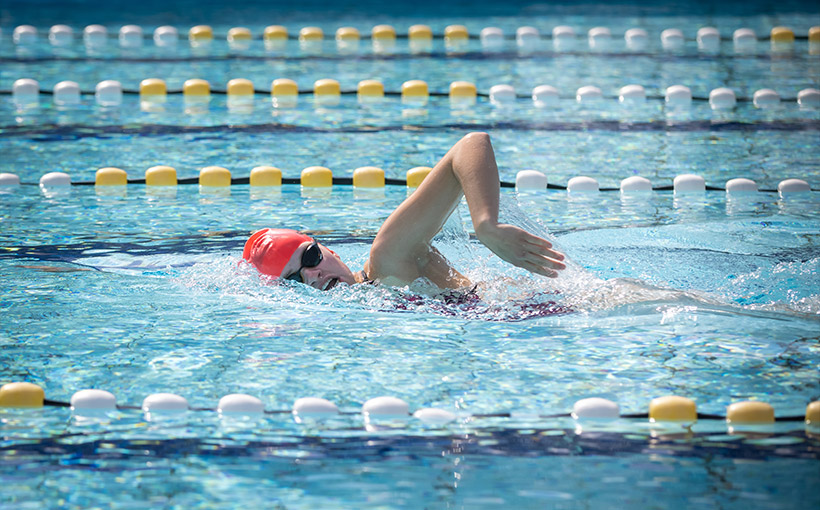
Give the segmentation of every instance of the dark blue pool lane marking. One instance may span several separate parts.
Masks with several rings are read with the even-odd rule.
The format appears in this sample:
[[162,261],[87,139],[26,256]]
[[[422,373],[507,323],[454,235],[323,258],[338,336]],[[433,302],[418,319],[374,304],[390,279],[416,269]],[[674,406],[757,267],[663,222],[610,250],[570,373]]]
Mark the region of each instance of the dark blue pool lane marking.
[[[404,456],[431,458],[444,456],[545,457],[564,457],[645,455],[707,459],[716,458],[758,460],[781,458],[820,460],[820,438],[802,431],[773,434],[746,433],[749,439],[771,438],[774,444],[747,443],[744,437],[723,441],[714,438],[715,433],[695,433],[687,432],[660,434],[656,437],[634,433],[587,431],[580,434],[568,429],[529,429],[525,432],[507,429],[482,429],[480,436],[469,434],[425,436],[421,435],[340,437],[288,436],[278,441],[233,440],[228,438],[198,438],[134,440],[105,438],[79,442],[84,434],[71,434],[40,439],[5,437],[5,445],[0,448],[0,466],[19,466],[21,461],[34,461],[55,465],[50,459],[83,459],[82,463],[59,463],[59,468],[100,469],[108,462],[149,458],[178,458],[192,456],[214,458],[246,458],[258,461],[281,458],[285,452],[299,451],[307,454],[305,459],[328,460],[386,461]],[[564,432],[558,436],[543,433],[556,431]]]
[[[134,235],[135,241],[101,241],[97,240],[81,241],[69,244],[19,245],[8,245],[0,247],[0,259],[8,259],[23,260],[30,259],[49,262],[81,263],[82,259],[104,257],[109,254],[123,254],[135,257],[176,254],[181,255],[223,253],[241,250],[252,231],[246,230],[237,230],[195,235],[185,235],[157,238],[141,235]],[[354,236],[343,232],[333,234],[302,230],[323,242],[337,244],[370,244],[375,237]],[[178,267],[183,267],[194,263],[181,263]],[[121,238],[126,236],[117,235]]]
[[[219,62],[297,62],[302,61],[313,62],[326,61],[335,62],[368,61],[443,60],[450,62],[462,60],[491,62],[516,60],[521,61],[549,61],[558,58],[572,57],[581,58],[598,58],[604,60],[641,58],[663,63],[695,60],[701,62],[705,61],[722,62],[745,60],[806,62],[810,57],[799,52],[786,53],[714,54],[699,52],[683,53],[665,52],[601,52],[577,50],[573,51],[534,51],[526,53],[515,51],[465,51],[417,53],[408,52],[343,54],[333,53],[316,55],[296,54],[244,54],[155,56],[89,56],[43,55],[39,56],[11,55],[0,57],[0,64],[35,64],[55,62],[79,63],[196,63]],[[808,36],[795,36],[796,41],[808,41]],[[760,37],[758,41],[765,41],[769,38]],[[724,42],[733,40],[724,38]],[[363,35],[362,39],[370,38]],[[513,40],[515,36],[507,38]]]
[[125,125],[45,124],[31,125],[0,125],[0,138],[27,138],[39,143],[70,141],[86,138],[104,138],[143,136],[173,136],[191,134],[214,134],[218,135],[284,133],[346,133],[361,134],[402,131],[422,132],[500,130],[521,131],[580,132],[597,131],[620,132],[753,132],[761,131],[810,132],[820,131],[820,120],[812,119],[782,120],[746,122],[734,121],[721,122],[710,120],[677,121],[659,120],[644,122],[633,122],[613,120],[596,120],[572,122],[548,122],[508,121],[473,123],[438,123],[434,125],[393,125],[389,126],[353,125],[338,127],[318,127],[279,123],[197,126],[153,124]]
[[[0,250],[0,259],[30,259],[48,262],[61,262],[77,264],[98,269],[96,266],[82,264],[82,260],[91,257],[104,257],[110,254],[124,254],[135,257],[143,257],[168,254],[198,254],[228,252],[241,249],[250,232],[221,233],[210,235],[180,236],[159,239],[136,236],[140,241],[93,241],[68,244],[3,246]],[[193,265],[192,262],[178,264],[173,267],[183,267]],[[136,261],[134,268],[147,269]],[[162,243],[154,245],[144,243]]]

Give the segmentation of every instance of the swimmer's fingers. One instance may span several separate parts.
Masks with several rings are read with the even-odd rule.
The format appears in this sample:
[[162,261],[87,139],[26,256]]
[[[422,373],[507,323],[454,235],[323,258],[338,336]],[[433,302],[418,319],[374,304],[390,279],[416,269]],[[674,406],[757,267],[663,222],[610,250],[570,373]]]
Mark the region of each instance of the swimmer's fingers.
[[520,266],[521,267],[531,272],[553,278],[558,276],[558,271],[565,269],[566,265],[562,262],[553,258],[536,253],[530,252]]
[[550,268],[558,270],[565,269],[565,265],[561,263],[565,258],[564,254],[552,248],[552,244],[547,240],[537,236],[527,233],[527,237],[525,240],[528,244],[527,248],[531,250],[531,257],[528,261],[540,265],[544,265]]
[[[545,249],[541,248],[543,249],[536,251],[536,254],[545,258],[549,259],[554,262],[555,261],[562,261],[565,259],[565,255],[563,253],[553,249]],[[557,269],[564,269],[566,265],[560,264],[561,267],[557,267]]]
[[560,262],[565,257],[559,252],[552,249],[552,244],[547,240],[534,235],[516,226],[505,224],[498,224],[487,226],[486,224],[476,231],[480,240],[492,251],[503,260],[534,273],[552,277],[557,276],[556,270],[564,269],[564,264]]
[[542,266],[528,262],[526,262],[519,265],[518,266],[532,273],[551,278],[555,278],[558,276],[558,272],[554,270],[548,269]]
[[559,260],[564,260],[565,257],[563,253],[553,249],[552,243],[545,239],[526,232],[526,236],[524,241],[536,249],[536,251],[552,259]]

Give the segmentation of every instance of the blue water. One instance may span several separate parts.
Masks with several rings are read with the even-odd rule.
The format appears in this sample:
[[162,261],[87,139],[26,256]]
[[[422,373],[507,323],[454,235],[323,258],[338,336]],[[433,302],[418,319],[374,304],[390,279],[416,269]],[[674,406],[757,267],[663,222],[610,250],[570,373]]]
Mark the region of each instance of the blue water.
[[[725,37],[745,25],[764,37],[775,24],[791,25],[799,36],[818,23],[817,6],[794,2],[665,6],[645,2],[589,8],[584,5],[465,3],[368,6],[358,3],[306,4],[308,11],[280,11],[259,3],[225,7],[207,2],[165,4],[150,2],[92,10],[82,2],[30,2],[0,9],[0,92],[22,77],[36,78],[44,91],[69,78],[89,92],[102,79],[118,79],[131,91],[148,75],[163,78],[174,91],[188,78],[207,78],[215,91],[240,75],[265,92],[274,78],[291,77],[306,91],[319,78],[334,77],[349,91],[364,78],[380,78],[391,92],[408,79],[425,79],[436,93],[458,78],[473,81],[484,94],[496,83],[514,84],[521,98],[510,108],[497,108],[482,97],[471,110],[452,110],[446,97],[433,97],[425,108],[408,108],[391,96],[378,106],[361,107],[350,94],[337,107],[316,109],[307,94],[293,110],[275,110],[266,94],[256,94],[252,110],[234,110],[216,93],[206,110],[187,111],[181,96],[170,95],[163,111],[143,112],[134,94],[116,108],[99,108],[88,94],[77,107],[58,107],[43,93],[39,108],[19,110],[8,95],[0,95],[0,171],[19,174],[23,186],[0,189],[0,382],[29,381],[42,385],[48,399],[66,403],[80,389],[100,388],[114,393],[121,409],[91,418],[62,407],[0,410],[0,506],[11,508],[611,508],[811,508],[818,505],[818,435],[799,421],[784,421],[746,433],[732,433],[721,419],[702,419],[693,426],[649,424],[645,417],[579,423],[566,416],[578,399],[601,396],[619,403],[622,415],[646,413],[651,398],[674,393],[694,399],[700,412],[721,415],[732,402],[750,399],[771,403],[778,417],[801,417],[808,402],[820,399],[818,320],[820,309],[820,198],[816,192],[781,197],[774,191],[781,180],[794,177],[820,188],[819,112],[793,103],[798,90],[818,87],[820,60],[798,39],[793,53],[775,58],[763,40],[751,55],[735,55],[729,40],[715,56],[700,53],[692,40],[699,26],[717,25]],[[400,185],[370,194],[340,184],[324,192],[289,185],[268,193],[240,184],[222,192],[201,192],[197,185],[181,185],[172,193],[155,193],[138,183],[106,194],[89,185],[42,192],[36,184],[46,171],[67,171],[75,182],[90,182],[102,166],[118,166],[138,180],[150,165],[171,164],[182,178],[193,178],[204,165],[222,165],[241,178],[259,164],[274,164],[289,178],[317,163],[346,178],[358,166],[375,165],[399,180],[410,167],[433,164],[463,134],[476,128],[491,133],[503,182],[513,182],[521,169],[538,169],[559,187],[576,175],[594,176],[605,189],[634,174],[663,187],[681,173],[697,173],[717,189],[734,176],[753,178],[764,192],[733,197],[720,190],[684,196],[667,189],[631,198],[612,191],[579,196],[560,189],[523,193],[503,188],[501,219],[549,236],[567,255],[571,266],[559,280],[545,280],[504,264],[476,240],[463,204],[434,241],[462,272],[482,285],[480,304],[447,304],[423,288],[339,287],[324,293],[293,284],[270,285],[238,260],[251,231],[271,225],[302,229],[329,245],[358,270],[382,221],[408,194]],[[546,35],[555,24],[572,24],[581,36],[593,25],[609,26],[615,42],[633,25],[650,31],[650,50],[637,56],[618,46],[612,53],[518,54],[511,40],[502,54],[485,54],[476,39],[464,54],[449,54],[438,39],[431,56],[413,56],[401,39],[393,56],[375,56],[364,39],[357,57],[338,56],[330,36],[338,25],[355,25],[363,32],[386,21],[403,33],[411,23],[428,22],[438,34],[449,23],[465,23],[475,35],[482,27],[535,25]],[[260,40],[240,55],[218,39],[204,55],[195,56],[184,39],[188,26],[206,21],[222,36],[233,25],[246,24],[258,35],[266,24],[322,25],[328,38],[321,55],[304,55],[292,39],[284,55],[269,57]],[[104,22],[112,34],[123,24],[176,25],[183,37],[175,50],[163,53],[147,41],[135,55],[120,51],[113,37],[103,55],[88,55],[78,34],[82,26]],[[729,112],[716,112],[697,98],[689,112],[670,112],[659,98],[667,86],[683,82],[701,99],[717,86],[732,86],[742,100],[763,87],[778,89],[784,102],[774,110],[759,110],[746,100]],[[415,419],[374,427],[359,414],[365,400],[384,395],[400,397],[414,409],[436,407],[455,413],[454,422],[434,427]],[[268,413],[258,418],[223,418],[213,411],[222,395],[245,392],[261,399]],[[296,424],[289,411],[297,397],[326,397],[343,413],[326,421]],[[182,394],[193,409],[179,416],[144,415],[139,408],[146,395],[159,392]],[[543,82],[558,87],[563,97],[555,109],[536,108],[524,95]],[[650,98],[642,109],[625,108],[613,97],[627,83],[643,83]],[[675,25],[689,38],[684,52],[668,55],[659,48],[658,33]],[[20,22],[39,27],[41,43],[20,53],[9,35]],[[52,23],[74,26],[75,44],[58,52],[44,40]],[[578,107],[573,91],[589,83],[601,87],[607,99],[593,107]],[[552,301],[570,313],[533,315],[532,309]]]

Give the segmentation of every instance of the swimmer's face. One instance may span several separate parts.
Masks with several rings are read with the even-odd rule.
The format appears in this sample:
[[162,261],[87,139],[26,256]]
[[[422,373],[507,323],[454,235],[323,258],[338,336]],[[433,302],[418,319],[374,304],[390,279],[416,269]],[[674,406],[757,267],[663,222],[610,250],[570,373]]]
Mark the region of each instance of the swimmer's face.
[[281,278],[286,279],[300,271],[302,281],[306,284],[321,290],[328,290],[340,283],[351,285],[356,282],[351,270],[344,264],[336,253],[318,243],[322,253],[322,261],[314,267],[302,267],[302,257],[306,250],[312,243],[306,241],[297,248],[285,266],[281,274]]

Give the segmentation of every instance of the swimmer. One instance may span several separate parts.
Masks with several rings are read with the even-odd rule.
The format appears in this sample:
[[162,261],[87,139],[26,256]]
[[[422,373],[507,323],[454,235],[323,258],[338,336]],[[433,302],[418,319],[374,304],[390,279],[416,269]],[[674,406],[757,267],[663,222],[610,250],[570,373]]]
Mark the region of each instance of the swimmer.
[[265,229],[255,232],[244,245],[243,258],[265,275],[303,283],[321,290],[328,290],[339,284],[376,283],[392,286],[406,285],[422,277],[442,289],[461,289],[473,287],[472,282],[453,267],[431,242],[464,196],[467,202],[476,236],[483,244],[504,261],[539,275],[555,278],[565,267],[563,254],[553,249],[550,242],[515,226],[498,222],[500,183],[497,166],[489,134],[476,132],[466,135],[452,147],[411,195],[398,206],[382,225],[371,246],[369,258],[362,271],[354,273],[333,251],[304,234],[289,229]]

